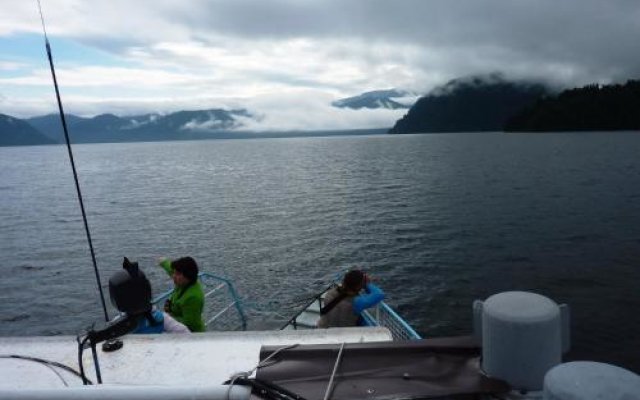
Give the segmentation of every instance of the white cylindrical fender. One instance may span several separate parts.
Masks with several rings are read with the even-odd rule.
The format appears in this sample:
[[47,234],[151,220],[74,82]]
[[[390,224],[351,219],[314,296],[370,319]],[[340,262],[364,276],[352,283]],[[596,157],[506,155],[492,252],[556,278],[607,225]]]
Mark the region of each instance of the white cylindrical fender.
[[205,387],[191,386],[136,386],[110,385],[101,385],[82,386],[51,389],[26,389],[6,390],[0,389],[0,399],[29,400],[152,400],[249,400],[251,389],[245,386],[235,386],[231,387],[222,385]]
[[553,367],[560,364],[563,346],[561,313],[558,305],[546,297],[530,292],[513,291],[500,293],[490,297],[482,304],[482,367],[489,376],[505,380],[516,390],[542,390],[544,375]]
[[543,400],[598,400],[602,399],[613,400],[640,400],[640,376],[628,370],[608,364],[586,361],[564,363],[555,367],[548,372],[544,379]]

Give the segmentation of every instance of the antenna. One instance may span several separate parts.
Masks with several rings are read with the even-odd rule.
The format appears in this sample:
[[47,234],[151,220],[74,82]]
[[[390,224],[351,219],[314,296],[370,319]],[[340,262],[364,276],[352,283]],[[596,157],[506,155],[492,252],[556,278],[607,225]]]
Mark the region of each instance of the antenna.
[[46,31],[40,0],[37,0],[38,8],[40,15],[44,35],[47,54],[50,68],[55,90],[59,112],[64,133],[69,157],[75,182],[75,185],[84,223],[87,238],[90,250],[93,266],[96,278],[103,310],[106,323],[109,319],[106,306],[99,273],[97,266],[95,255],[82,196],[71,146],[65,116],[57,82],[51,50]]

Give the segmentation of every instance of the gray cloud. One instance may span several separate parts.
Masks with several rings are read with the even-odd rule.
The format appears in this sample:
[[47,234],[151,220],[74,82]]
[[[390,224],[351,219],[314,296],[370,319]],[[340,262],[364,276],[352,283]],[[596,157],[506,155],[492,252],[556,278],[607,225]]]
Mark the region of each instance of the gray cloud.
[[181,13],[184,22],[196,27],[204,36],[210,31],[244,38],[283,39],[299,37],[325,39],[358,39],[372,44],[381,43],[412,45],[421,48],[428,61],[430,54],[438,54],[438,61],[417,63],[423,69],[452,68],[459,73],[487,72],[487,68],[508,71],[513,64],[518,74],[528,73],[533,76],[557,73],[570,84],[592,80],[618,80],[637,76],[640,72],[640,63],[637,40],[640,35],[640,3],[633,0],[602,1],[598,0],[543,0],[533,1],[479,0],[435,1],[409,0],[398,1],[374,0],[346,1],[339,0],[311,1],[279,0],[275,1],[239,0],[231,2],[201,2],[204,11]]
[[[250,41],[256,46],[278,46],[280,42],[300,38],[314,40],[320,47],[324,41],[333,44],[343,41],[353,44],[334,51],[348,53],[347,57],[359,56],[363,62],[378,63],[380,58],[395,54],[366,55],[382,46],[411,46],[419,50],[412,56],[397,58],[397,62],[417,69],[416,73],[449,79],[454,74],[462,75],[489,72],[497,70],[518,75],[542,76],[571,85],[596,81],[604,82],[636,77],[640,74],[640,60],[637,42],[640,35],[640,3],[636,0],[547,0],[525,1],[497,0],[399,0],[269,0],[196,0],[180,2],[130,1],[115,0],[101,5],[87,1],[74,1],[74,6],[66,9],[74,23],[64,22],[65,28],[57,27],[64,33],[84,42],[115,53],[125,54],[133,47],[149,46],[162,41],[196,41],[210,46],[223,47],[237,41]],[[57,7],[53,18],[63,19],[64,15]]]
[[[86,113],[96,110],[116,112],[127,108],[146,109],[159,105],[166,111],[190,104],[200,104],[205,108],[217,108],[227,99],[246,104],[253,98],[256,107],[272,113],[283,105],[277,100],[287,95],[290,111],[306,113],[309,107],[319,107],[318,120],[328,109],[310,97],[328,102],[367,91],[394,87],[424,92],[453,78],[500,71],[508,78],[544,80],[562,86],[574,86],[594,82],[606,83],[640,77],[640,53],[637,43],[640,36],[640,2],[636,0],[289,0],[189,0],[182,1],[130,0],[49,0],[43,3],[51,35],[82,43],[113,55],[124,62],[116,67],[108,65],[90,69],[91,61],[81,65],[61,64],[60,75],[70,88],[73,102]],[[5,101],[5,105],[14,109],[30,104],[33,110],[46,107],[36,92],[36,86],[44,88],[46,69],[25,69],[24,75],[0,79],[11,102]],[[0,15],[0,35],[5,36],[22,32],[40,32],[39,20],[33,9],[20,2],[11,15]],[[271,126],[279,125],[274,116],[263,119]],[[355,116],[343,112],[344,126]],[[372,115],[377,126],[386,118]],[[303,93],[306,101],[292,100]],[[26,91],[22,85],[32,85]]]

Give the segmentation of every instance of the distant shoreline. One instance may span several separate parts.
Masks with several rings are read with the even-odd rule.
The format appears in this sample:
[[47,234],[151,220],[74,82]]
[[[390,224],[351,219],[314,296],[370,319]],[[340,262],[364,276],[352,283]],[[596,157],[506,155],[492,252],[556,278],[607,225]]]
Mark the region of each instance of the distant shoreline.
[[[183,141],[214,140],[232,140],[255,139],[290,138],[323,137],[354,136],[379,135],[387,135],[388,128],[375,128],[371,129],[337,130],[309,131],[263,132],[264,133],[243,131],[231,132],[193,132],[189,136],[182,138],[151,138],[139,140],[111,140],[89,141],[85,140],[77,141],[73,141],[73,131],[71,140],[72,144],[95,144],[118,143],[137,143],[160,142]],[[48,143],[16,144],[0,144],[0,147],[39,146],[64,145],[66,143],[62,142]]]

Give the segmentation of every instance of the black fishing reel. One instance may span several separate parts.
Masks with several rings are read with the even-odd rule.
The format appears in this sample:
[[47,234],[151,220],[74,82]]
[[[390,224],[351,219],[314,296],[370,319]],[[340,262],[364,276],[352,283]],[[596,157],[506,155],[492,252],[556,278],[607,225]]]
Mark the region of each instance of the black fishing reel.
[[137,262],[132,262],[126,257],[124,257],[123,265],[123,269],[115,273],[109,280],[109,287],[111,302],[120,312],[129,315],[139,315],[149,311],[151,307],[151,286],[149,281],[139,267]]
[[80,367],[85,381],[82,363],[82,352],[88,344],[93,354],[98,383],[101,383],[101,379],[96,349],[97,344],[103,342],[102,350],[106,352],[115,351],[123,347],[123,343],[117,338],[135,330],[141,318],[150,313],[151,309],[151,285],[144,273],[140,270],[137,262],[132,262],[124,256],[123,269],[115,273],[109,280],[109,287],[111,302],[120,312],[120,316],[109,322],[103,327],[97,329],[93,327],[85,334],[83,339],[78,338]]

